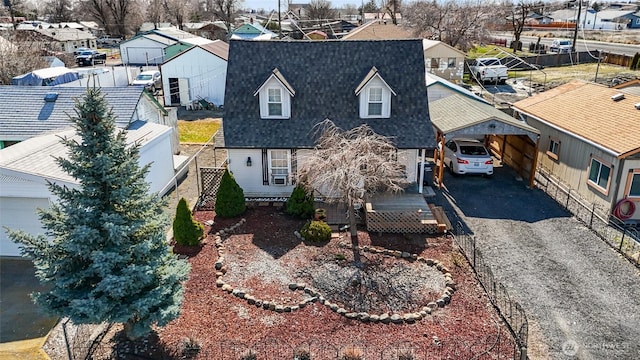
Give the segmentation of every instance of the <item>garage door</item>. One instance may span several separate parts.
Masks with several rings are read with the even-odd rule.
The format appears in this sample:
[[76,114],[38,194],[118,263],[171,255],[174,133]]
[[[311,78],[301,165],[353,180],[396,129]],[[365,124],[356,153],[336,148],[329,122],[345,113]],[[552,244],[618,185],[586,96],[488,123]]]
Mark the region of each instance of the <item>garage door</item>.
[[36,210],[38,208],[49,208],[49,201],[45,198],[22,198],[0,197],[0,256],[20,256],[18,246],[9,239],[4,227],[23,230],[31,234],[35,235],[44,233],[41,226]]

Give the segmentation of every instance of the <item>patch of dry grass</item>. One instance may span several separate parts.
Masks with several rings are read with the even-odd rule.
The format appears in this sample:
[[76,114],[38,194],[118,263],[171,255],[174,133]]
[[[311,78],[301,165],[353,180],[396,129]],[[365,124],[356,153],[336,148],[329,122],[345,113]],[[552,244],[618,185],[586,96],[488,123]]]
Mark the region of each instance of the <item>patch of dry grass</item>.
[[203,144],[209,141],[214,134],[218,131],[221,125],[221,119],[204,119],[202,120],[192,121],[178,120],[178,128],[180,139],[180,143],[201,143]]
[[539,83],[552,83],[559,84],[568,82],[574,79],[580,79],[588,81],[594,81],[597,70],[599,80],[606,79],[611,79],[618,76],[627,75],[634,75],[640,78],[640,71],[632,71],[627,68],[619,66],[607,64],[600,64],[598,68],[598,63],[591,63],[587,64],[579,64],[570,66],[554,67],[546,68],[541,71],[534,71],[530,74],[526,73],[527,80],[531,75],[531,81]]

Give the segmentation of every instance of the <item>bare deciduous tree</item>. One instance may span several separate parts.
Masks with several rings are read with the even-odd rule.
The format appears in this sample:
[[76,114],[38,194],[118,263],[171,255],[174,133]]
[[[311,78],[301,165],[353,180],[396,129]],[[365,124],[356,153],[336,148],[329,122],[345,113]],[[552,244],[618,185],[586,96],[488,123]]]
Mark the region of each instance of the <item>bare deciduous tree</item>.
[[519,47],[521,35],[524,29],[525,21],[533,7],[532,3],[525,0],[521,0],[516,4],[511,3],[507,5],[509,9],[509,14],[506,19],[511,23],[514,35],[514,40],[512,44],[513,51],[515,54]]
[[215,15],[219,20],[223,21],[227,29],[228,36],[232,33],[233,16],[237,8],[243,0],[213,0],[213,11]]
[[[0,65],[0,84],[10,85],[13,77],[32,71],[32,70],[46,67],[47,65],[40,52],[44,45],[36,41],[21,41],[19,45],[13,43],[1,37],[0,42]],[[9,40],[15,40],[11,38]]]
[[105,28],[108,33],[119,36],[124,37],[134,28],[134,21],[132,21],[138,7],[136,0],[81,0],[77,12],[83,19],[88,14],[96,21]]
[[43,13],[47,18],[49,22],[54,23],[67,22],[72,21],[73,17],[73,5],[71,0],[49,0],[45,3]]
[[401,8],[402,4],[401,0],[388,0],[385,5],[383,9],[391,18],[394,25],[398,25],[397,14],[401,12]]
[[397,150],[389,138],[376,134],[367,124],[348,130],[339,129],[331,120],[326,120],[316,125],[316,130],[319,135],[314,151],[306,158],[298,174],[298,181],[310,189],[320,192],[327,197],[327,201],[340,202],[347,206],[352,237],[357,237],[357,232],[355,214],[355,204],[363,205],[365,197],[380,191],[397,192],[401,191],[408,183],[404,175],[404,169],[401,163],[397,161]]
[[163,0],[163,6],[167,16],[167,18],[171,18],[179,29],[182,30],[184,22],[188,19],[192,11],[192,5],[189,1],[179,0]]
[[494,10],[492,6],[478,0],[467,0],[463,2],[458,2],[454,0],[448,0],[444,2],[434,1],[430,2],[419,1],[406,6],[403,14],[405,26],[412,27],[414,34],[444,42],[454,47],[458,47],[465,51],[470,48],[473,42],[481,39],[485,31],[484,26]]
[[308,6],[307,10],[307,14],[310,19],[319,20],[335,18],[335,11],[332,7],[331,2],[324,0],[311,0]]

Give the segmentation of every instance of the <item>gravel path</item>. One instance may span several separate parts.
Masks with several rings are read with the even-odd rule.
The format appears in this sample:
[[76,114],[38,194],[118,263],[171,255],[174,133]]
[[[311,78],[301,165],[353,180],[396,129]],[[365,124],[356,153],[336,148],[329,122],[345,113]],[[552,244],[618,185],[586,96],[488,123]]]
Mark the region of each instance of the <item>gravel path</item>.
[[574,359],[636,359],[640,357],[640,272],[539,189],[527,189],[524,182],[514,180],[515,174],[508,168],[497,168],[493,179],[446,176],[443,196],[435,200],[449,209],[449,213],[456,212],[462,221],[476,237],[478,246],[497,278],[504,283],[512,295],[525,308],[529,321],[529,358]]

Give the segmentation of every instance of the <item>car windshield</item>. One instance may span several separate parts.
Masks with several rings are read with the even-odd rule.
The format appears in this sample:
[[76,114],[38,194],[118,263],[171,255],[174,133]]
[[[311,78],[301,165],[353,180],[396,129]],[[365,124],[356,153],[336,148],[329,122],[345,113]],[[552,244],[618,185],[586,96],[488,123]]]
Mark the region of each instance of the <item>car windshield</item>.
[[150,80],[152,79],[152,75],[145,74],[141,74],[137,76],[136,80]]
[[463,155],[473,155],[471,156],[487,155],[487,151],[486,150],[483,146],[477,145],[461,145],[460,148],[460,153]]
[[565,41],[559,41],[559,45],[571,45],[571,42],[567,40],[563,40]]
[[501,64],[498,59],[487,59],[489,60],[485,60],[482,62],[484,66],[490,66],[501,65]]
[[93,53],[90,51],[84,51],[79,54],[81,55],[90,55]]

